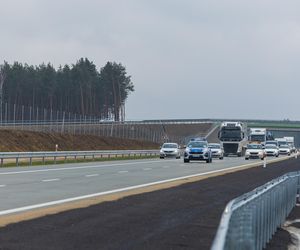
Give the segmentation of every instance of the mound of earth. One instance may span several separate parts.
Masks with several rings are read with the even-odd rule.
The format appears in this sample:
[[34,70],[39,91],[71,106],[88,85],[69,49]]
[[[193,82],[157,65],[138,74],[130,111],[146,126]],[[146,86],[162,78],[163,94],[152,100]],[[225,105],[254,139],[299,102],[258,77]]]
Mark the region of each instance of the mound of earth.
[[87,135],[76,135],[53,133],[34,132],[17,130],[0,130],[0,151],[4,152],[41,151],[54,151],[56,143],[58,146],[58,151],[66,151],[70,150],[74,151],[89,150],[107,150],[130,149],[158,149],[160,145],[155,143],[136,140],[124,139],[118,138],[97,136]]

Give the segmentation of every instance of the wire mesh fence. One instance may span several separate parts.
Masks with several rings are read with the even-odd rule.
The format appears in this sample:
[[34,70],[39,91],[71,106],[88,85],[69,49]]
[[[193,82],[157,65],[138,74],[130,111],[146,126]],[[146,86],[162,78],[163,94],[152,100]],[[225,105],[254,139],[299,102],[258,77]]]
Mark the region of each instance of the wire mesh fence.
[[169,141],[173,141],[182,144],[186,143],[187,136],[206,136],[213,123],[201,120],[179,122],[173,121],[168,122],[154,121],[127,121],[117,122],[97,116],[89,115],[74,114],[70,112],[60,111],[36,107],[32,107],[13,105],[6,103],[2,103],[0,110],[0,129],[12,129],[51,133],[56,133],[76,135],[90,135],[140,140],[160,143]]

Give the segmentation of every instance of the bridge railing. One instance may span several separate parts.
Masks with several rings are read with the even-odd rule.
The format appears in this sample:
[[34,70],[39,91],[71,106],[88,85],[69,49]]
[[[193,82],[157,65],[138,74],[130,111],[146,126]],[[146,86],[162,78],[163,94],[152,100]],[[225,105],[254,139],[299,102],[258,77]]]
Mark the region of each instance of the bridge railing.
[[264,185],[229,202],[226,207],[223,213],[215,239],[211,248],[212,250],[231,249],[229,250],[239,249],[256,250],[265,248],[267,244],[279,226],[283,224],[291,211],[296,204],[296,200],[299,194],[300,171],[286,174],[269,182]]
[[28,152],[0,152],[0,156],[1,166],[2,168],[4,165],[4,160],[15,160],[16,166],[18,166],[21,159],[29,159],[29,165],[32,165],[32,159],[41,159],[44,164],[46,159],[53,159],[54,163],[56,163],[56,160],[61,160],[62,158],[65,162],[69,158],[77,160],[79,158],[85,158],[89,157],[91,159],[95,160],[95,158],[104,158],[119,157],[154,156],[159,156],[159,150],[100,150],[102,151],[96,150],[98,151],[50,151]]

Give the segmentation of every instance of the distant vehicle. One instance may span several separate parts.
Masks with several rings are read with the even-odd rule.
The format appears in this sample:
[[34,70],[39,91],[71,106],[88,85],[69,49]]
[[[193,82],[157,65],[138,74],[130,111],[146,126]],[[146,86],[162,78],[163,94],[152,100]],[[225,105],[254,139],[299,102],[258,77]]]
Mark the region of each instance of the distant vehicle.
[[233,155],[242,156],[243,154],[243,149],[246,145],[247,141],[247,138],[245,134],[246,130],[246,128],[244,124],[240,122],[223,122],[220,127],[220,129],[218,133],[218,137],[221,142],[222,145],[224,150],[224,156]]
[[248,138],[250,142],[256,142],[262,144],[264,146],[266,142],[267,138],[267,133],[266,128],[250,128],[250,132]]
[[253,159],[257,158],[263,160],[265,160],[264,159],[266,155],[264,150],[262,144],[254,143],[252,144],[248,144],[247,147],[245,154],[245,160]]
[[274,146],[279,147],[279,144],[277,140],[270,140],[266,141],[265,145],[276,145]]
[[166,157],[175,157],[176,159],[180,159],[181,153],[179,146],[177,143],[165,143],[161,146],[160,153],[160,158],[163,159]]
[[187,163],[192,160],[203,160],[207,162],[207,163],[211,163],[212,161],[212,154],[211,150],[208,146],[208,142],[206,141],[190,141],[187,146],[184,153],[184,162]]
[[290,146],[286,144],[283,144],[279,146],[279,154],[288,155],[292,154],[291,153],[291,149]]
[[294,137],[284,137],[286,140],[288,145],[290,146],[291,150],[292,153],[296,152],[296,149],[294,143]]
[[265,147],[265,154],[268,156],[273,156],[278,157],[279,155],[279,151],[278,147],[274,144],[266,144]]
[[283,137],[284,138],[275,138],[276,141],[278,141],[278,146],[280,147],[282,145],[288,145],[287,139]]
[[222,144],[216,143],[209,143],[208,146],[211,150],[212,154],[212,157],[215,158],[223,159],[224,155],[224,150],[221,145]]
[[206,141],[208,140],[204,137],[199,137],[195,138],[191,138],[190,141]]

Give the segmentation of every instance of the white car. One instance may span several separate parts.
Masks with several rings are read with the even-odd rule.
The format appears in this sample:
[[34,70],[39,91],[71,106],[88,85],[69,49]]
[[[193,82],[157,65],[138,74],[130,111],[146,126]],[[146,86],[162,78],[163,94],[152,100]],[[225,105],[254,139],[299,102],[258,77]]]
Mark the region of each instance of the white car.
[[261,144],[255,144],[257,143],[249,144],[248,143],[247,148],[245,154],[245,160],[248,160],[252,158],[254,159],[257,158],[263,160],[264,160],[265,156],[265,152]]
[[291,154],[291,150],[290,146],[286,144],[283,144],[279,146],[279,154],[283,154],[290,155]]
[[278,147],[274,144],[266,144],[265,147],[265,154],[268,156],[273,156],[278,157],[279,155],[279,151]]
[[212,157],[216,158],[223,159],[224,155],[224,150],[221,145],[222,144],[216,143],[209,143],[208,146],[211,150],[212,154]]
[[176,159],[180,159],[181,153],[179,146],[177,143],[165,143],[161,146],[160,153],[160,158],[163,159],[166,157],[175,157]]

